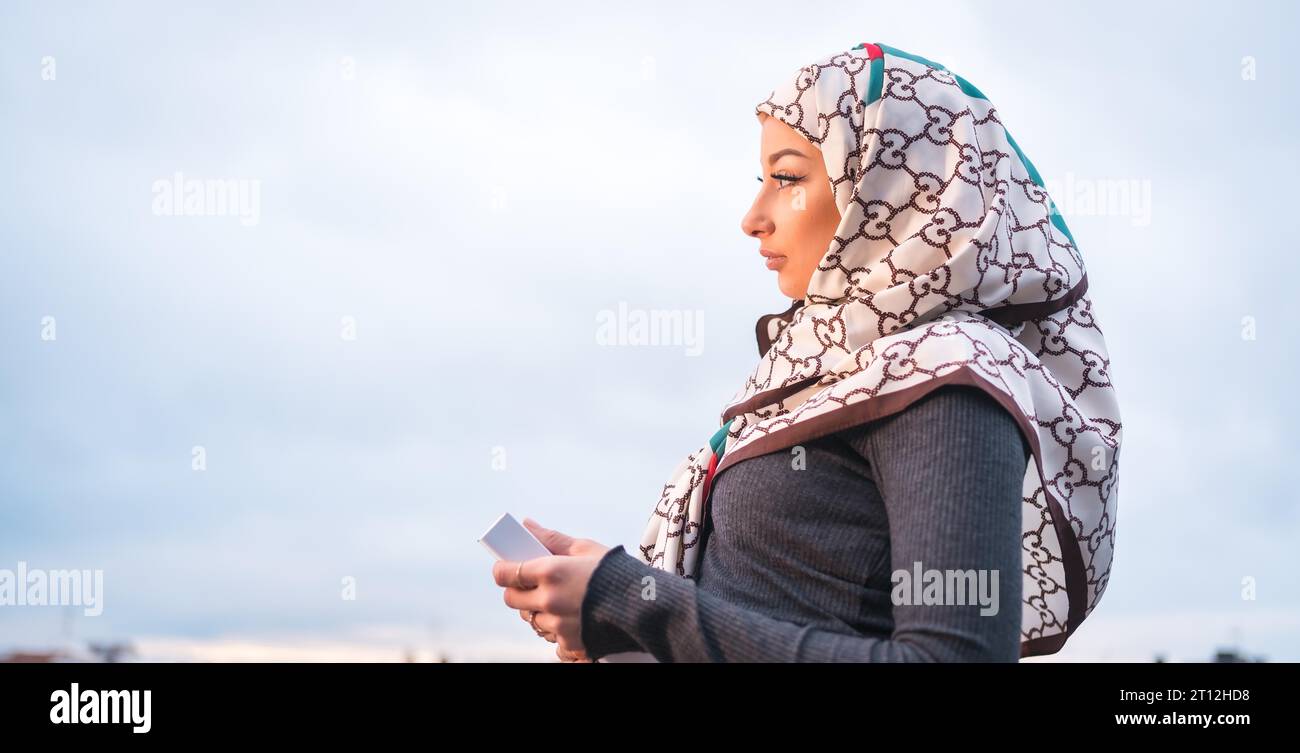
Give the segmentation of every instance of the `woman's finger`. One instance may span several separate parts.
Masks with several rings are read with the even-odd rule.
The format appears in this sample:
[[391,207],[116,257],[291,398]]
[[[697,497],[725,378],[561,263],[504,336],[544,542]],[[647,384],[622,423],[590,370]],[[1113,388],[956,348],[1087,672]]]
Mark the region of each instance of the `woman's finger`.
[[561,555],[571,554],[571,548],[574,542],[572,537],[555,530],[546,528],[526,517],[523,522],[526,527],[554,554]]
[[504,593],[504,600],[507,605],[518,610],[546,612],[546,606],[543,602],[545,598],[537,589],[523,590],[515,588],[505,588]]
[[586,655],[585,650],[568,650],[561,645],[557,647],[557,655],[561,661],[579,663],[590,663],[593,661]]
[[498,586],[525,589],[530,589],[535,587],[541,579],[542,571],[545,567],[541,562],[546,557],[540,557],[529,560],[524,560],[522,564],[518,561],[500,560],[494,563],[492,571],[494,580]]
[[580,653],[569,651],[557,644],[556,654],[560,661],[565,662],[576,662],[581,661]]
[[534,623],[541,636],[549,642],[555,643],[559,640],[557,635],[560,621],[560,618],[556,615],[540,612],[537,616]]

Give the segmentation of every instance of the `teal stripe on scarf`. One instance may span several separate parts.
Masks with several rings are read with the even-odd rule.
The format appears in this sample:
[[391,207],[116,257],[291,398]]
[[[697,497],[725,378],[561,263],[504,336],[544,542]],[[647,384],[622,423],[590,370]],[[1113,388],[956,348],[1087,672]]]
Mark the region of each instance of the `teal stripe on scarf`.
[[[1020,158],[1031,178],[1036,185],[1043,188],[1043,183],[1040,175],[1032,163],[1019,147],[1008,131],[1006,136],[1009,143]],[[1051,221],[1077,248],[1072,235],[1050,197],[1048,196]]]
[[[865,105],[871,105],[883,95],[883,57],[872,61]],[[1003,126],[1008,142],[1022,162],[1034,184],[1045,190],[1040,174],[1009,133]],[[938,69],[948,71],[945,66],[917,55],[911,54],[881,43],[875,44],[886,53]],[[1049,196],[1049,215],[1051,223],[1064,234],[1077,249],[1077,244],[1062,216]],[[954,73],[952,74],[960,89],[969,96],[986,101],[989,100],[980,90],[960,76]]]
[[883,86],[883,73],[884,59],[881,57],[870,61],[870,67],[868,87],[868,95],[865,104],[870,105],[880,98]]
[[725,441],[730,426],[735,419],[733,418],[729,420],[721,427],[717,431],[709,441],[710,448],[720,461],[725,453]]

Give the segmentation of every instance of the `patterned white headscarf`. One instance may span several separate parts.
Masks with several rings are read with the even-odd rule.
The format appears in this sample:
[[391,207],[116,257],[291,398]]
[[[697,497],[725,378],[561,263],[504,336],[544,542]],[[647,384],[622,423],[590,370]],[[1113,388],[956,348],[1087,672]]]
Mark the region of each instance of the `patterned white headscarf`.
[[896,413],[943,384],[973,385],[987,392],[1014,416],[1032,451],[1023,484],[1023,587],[1022,657],[1054,653],[1094,609],[1107,586],[1114,549],[1121,422],[1104,337],[1089,297],[1083,258],[1033,167],[982,92],[941,65],[882,44],[865,43],[802,68],[755,109],[789,125],[821,149],[842,219],[803,300],[758,322],[760,359],[738,393],[726,404],[714,439],[682,460],[665,486],[642,538],[641,557],[652,566],[694,578],[705,505],[716,474],[741,460],[787,448]]

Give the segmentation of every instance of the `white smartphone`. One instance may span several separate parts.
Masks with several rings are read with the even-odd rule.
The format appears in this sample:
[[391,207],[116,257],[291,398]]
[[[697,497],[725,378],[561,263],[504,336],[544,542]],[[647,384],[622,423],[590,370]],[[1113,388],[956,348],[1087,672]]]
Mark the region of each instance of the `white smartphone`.
[[496,521],[478,540],[497,560],[522,561],[553,554],[523,525],[507,512],[502,514]]
[[[522,561],[552,554],[530,531],[507,512],[502,514],[497,520],[479,540],[496,558],[514,561]],[[622,652],[608,655],[595,660],[599,663],[626,663],[657,662],[653,655],[643,652]]]

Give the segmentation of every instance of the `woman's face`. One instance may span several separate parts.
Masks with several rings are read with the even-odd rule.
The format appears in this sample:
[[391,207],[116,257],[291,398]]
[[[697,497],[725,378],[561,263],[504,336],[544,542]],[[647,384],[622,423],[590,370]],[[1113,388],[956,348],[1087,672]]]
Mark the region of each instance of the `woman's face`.
[[841,219],[820,150],[780,119],[760,113],[762,131],[760,157],[762,185],[750,209],[741,222],[745,234],[759,239],[763,263],[777,272],[778,286],[785,296],[794,299],[804,299],[812,275],[828,249]]

